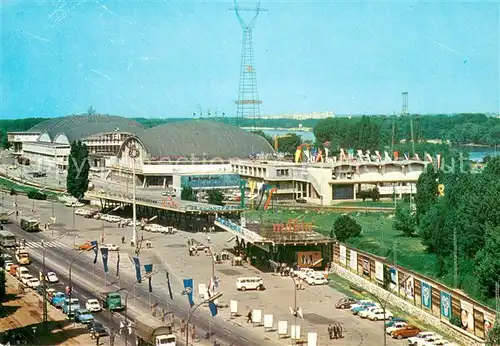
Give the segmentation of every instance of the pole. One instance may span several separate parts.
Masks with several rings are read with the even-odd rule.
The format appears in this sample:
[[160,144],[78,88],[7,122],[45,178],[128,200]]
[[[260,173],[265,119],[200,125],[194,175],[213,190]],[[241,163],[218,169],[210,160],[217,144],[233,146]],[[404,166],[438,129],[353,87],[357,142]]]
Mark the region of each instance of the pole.
[[458,286],[458,257],[457,240],[457,236],[456,229],[454,229],[453,232],[453,236],[454,256],[454,287],[457,288]]
[[95,264],[93,264],[93,280],[95,283]]
[[75,206],[73,203],[73,209],[72,207],[73,211],[73,217],[72,215],[73,219],[73,232],[75,232]]
[[292,279],[294,286],[294,316],[295,340],[297,339],[297,328],[296,330],[297,322],[297,314],[298,316],[297,307],[297,285],[294,277],[292,275]]
[[18,218],[18,203],[17,203],[18,201],[17,196],[18,198],[17,193],[16,191],[15,200],[15,204],[16,214],[15,212],[16,216],[16,222]]
[[136,211],[136,185],[135,166],[135,159],[133,159],[133,197],[132,195],[133,203],[133,235],[132,240],[134,247],[136,243],[136,235],[137,237],[136,230],[136,222],[137,218]]
[[68,318],[71,319],[71,317],[69,317],[71,314],[71,304],[72,286],[72,267],[78,257],[84,253],[86,251],[80,251],[73,259],[69,267],[69,276],[68,274],[69,280],[69,296],[68,294],[69,303]]
[[[54,224],[55,213],[54,206],[54,201],[52,198],[51,203],[51,220]],[[54,235],[54,231],[53,227],[51,227],[52,229],[51,228],[52,234],[52,238]]]
[[107,285],[107,272],[104,272],[104,287],[108,286]]
[[43,250],[42,263],[42,269],[43,289],[43,332],[46,333],[48,329],[48,325],[47,324],[48,320],[47,301],[47,296],[46,275],[46,270],[45,261],[46,249],[48,249],[44,246]]
[[[194,308],[188,310],[188,318],[186,324],[186,341],[185,345],[188,346],[189,346],[189,326],[191,319],[196,311],[200,306],[208,301],[209,300],[205,300],[201,302],[194,306]],[[193,338],[192,342],[194,343],[195,340]]]

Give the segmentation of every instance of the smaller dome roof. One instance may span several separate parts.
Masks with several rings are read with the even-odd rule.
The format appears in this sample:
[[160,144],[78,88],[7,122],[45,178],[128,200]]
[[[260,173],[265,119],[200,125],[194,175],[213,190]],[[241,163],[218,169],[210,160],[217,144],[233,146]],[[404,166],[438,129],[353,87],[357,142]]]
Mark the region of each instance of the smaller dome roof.
[[270,144],[262,137],[242,129],[238,127],[217,122],[205,120],[187,120],[183,121],[163,124],[140,132],[136,136],[143,144],[151,157],[167,156],[180,157],[189,157],[194,154],[199,157],[216,158],[246,157],[251,154],[257,153],[272,154],[274,151]]
[[135,133],[143,130],[143,126],[137,122],[133,120],[118,116],[97,114],[93,115],[84,114],[82,115],[74,115],[55,118],[44,121],[32,127],[26,132],[33,132],[48,133],[53,141],[58,134],[64,134],[68,139],[71,142],[102,133],[118,131],[120,132]]

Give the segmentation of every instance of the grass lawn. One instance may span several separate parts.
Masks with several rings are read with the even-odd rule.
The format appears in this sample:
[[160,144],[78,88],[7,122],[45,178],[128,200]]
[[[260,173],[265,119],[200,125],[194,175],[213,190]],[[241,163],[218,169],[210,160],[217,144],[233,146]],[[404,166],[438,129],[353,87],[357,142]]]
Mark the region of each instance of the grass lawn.
[[[6,179],[0,177],[0,188],[2,188],[9,191],[12,189],[16,190],[18,192],[24,193],[26,194],[32,191],[41,191],[38,188],[21,185]],[[49,198],[55,197],[57,194],[53,192],[49,191],[43,191],[47,196]]]
[[[353,247],[379,256],[386,257],[389,262],[395,261],[399,265],[434,279],[450,287],[453,285],[453,276],[451,268],[445,277],[436,277],[436,258],[434,254],[428,253],[418,237],[404,237],[397,231],[393,229],[393,215],[386,213],[378,213],[357,211],[349,213],[362,227],[362,236],[348,240],[347,244]],[[269,211],[251,211],[244,213],[248,219],[272,223],[277,222],[286,223],[288,219],[297,218],[306,222],[313,222],[315,231],[328,236],[336,219],[340,216],[341,212],[330,211],[292,210],[281,208],[277,212]],[[462,278],[462,289],[473,298],[486,304],[491,307],[495,307],[494,300],[485,301],[480,299],[475,287],[475,279],[472,274]]]
[[[367,200],[365,201],[359,200],[361,201],[348,201],[337,203],[336,202],[335,206],[342,206],[363,207],[370,207],[391,208],[395,208],[394,201],[390,200],[384,200],[375,202],[371,200]],[[397,203],[398,205],[402,205],[406,207],[409,207],[409,202],[404,202],[398,199]]]

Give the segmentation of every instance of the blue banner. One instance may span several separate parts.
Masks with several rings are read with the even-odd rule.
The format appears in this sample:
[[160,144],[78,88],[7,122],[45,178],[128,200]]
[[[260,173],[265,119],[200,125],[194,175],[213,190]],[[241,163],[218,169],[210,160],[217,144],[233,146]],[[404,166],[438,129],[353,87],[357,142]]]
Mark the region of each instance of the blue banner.
[[97,263],[98,255],[98,242],[96,241],[91,241],[91,245],[93,248],[95,256],[94,259],[93,263],[95,264]]
[[100,249],[102,257],[103,263],[104,272],[107,273],[108,271],[108,256],[109,252],[108,248],[104,247]]
[[170,299],[173,300],[173,296],[172,292],[170,278],[169,279],[169,274],[170,273],[166,272],[167,283]]
[[422,306],[428,309],[432,309],[432,287],[427,283],[422,281],[421,284],[421,298]]
[[214,317],[218,314],[218,310],[217,305],[213,302],[215,301],[211,301],[210,303],[209,301],[209,309],[211,313],[212,317]]
[[452,298],[450,294],[446,292],[441,291],[440,293],[441,307],[441,315],[446,318],[451,318],[452,310]]
[[117,261],[116,270],[116,274],[117,278],[119,276],[120,260],[120,252],[118,252],[117,255]]
[[[151,273],[153,270],[153,264],[145,264],[144,267],[146,274]],[[150,276],[148,278],[149,290],[150,294],[152,291],[152,276]]]
[[139,284],[140,283],[142,282],[141,269],[141,262],[139,261],[139,257],[135,256],[131,258],[134,260],[135,270],[135,278]]
[[183,280],[184,286],[185,291],[189,301],[190,306],[193,307],[195,304],[193,298],[193,279],[191,278],[187,278]]

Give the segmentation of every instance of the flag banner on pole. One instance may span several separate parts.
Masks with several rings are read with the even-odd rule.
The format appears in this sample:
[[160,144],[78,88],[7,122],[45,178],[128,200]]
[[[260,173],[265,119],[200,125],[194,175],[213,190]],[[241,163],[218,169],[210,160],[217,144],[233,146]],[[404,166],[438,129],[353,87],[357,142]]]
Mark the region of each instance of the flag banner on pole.
[[94,259],[93,263],[95,264],[97,263],[98,255],[98,242],[96,241],[91,241],[91,245],[93,248],[95,256]]
[[[146,274],[151,273],[153,270],[153,264],[145,264],[144,267]],[[148,279],[149,289],[149,293],[153,292],[152,291],[152,276],[149,276]]]
[[173,296],[172,292],[170,278],[169,279],[169,274],[170,273],[166,272],[167,283],[170,299],[173,300]]
[[120,252],[117,252],[117,257],[116,270],[116,274],[117,278],[119,276],[120,260]]
[[142,281],[141,270],[140,261],[138,256],[134,256],[133,259],[135,265],[136,275],[136,279],[138,283],[141,283]]
[[102,257],[103,263],[104,272],[107,273],[108,273],[108,256],[109,252],[108,248],[104,247],[100,249]]
[[193,279],[191,278],[187,278],[183,280],[185,291],[187,295],[189,302],[189,303],[192,308],[195,304],[193,298]]
[[218,310],[217,306],[214,301],[210,301],[212,302],[209,302],[209,309],[211,313],[212,317],[214,317],[218,314]]

